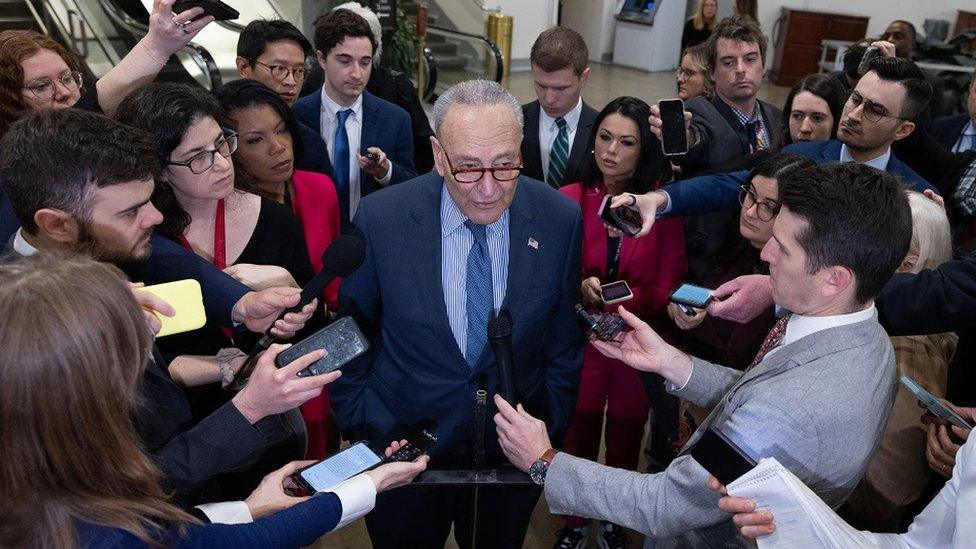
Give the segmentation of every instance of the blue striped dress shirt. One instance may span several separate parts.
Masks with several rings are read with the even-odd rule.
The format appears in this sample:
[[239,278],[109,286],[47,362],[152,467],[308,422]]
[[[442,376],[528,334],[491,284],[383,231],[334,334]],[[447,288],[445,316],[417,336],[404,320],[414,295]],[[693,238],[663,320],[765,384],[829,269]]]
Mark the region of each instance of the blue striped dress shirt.
[[[441,193],[440,215],[441,227],[441,272],[443,293],[450,326],[462,355],[466,354],[467,338],[467,314],[466,277],[467,257],[475,238],[463,224],[468,218],[460,211],[444,184]],[[501,308],[507,289],[507,281],[509,257],[509,210],[506,209],[499,219],[487,226],[487,239],[492,267],[493,300],[496,311]]]

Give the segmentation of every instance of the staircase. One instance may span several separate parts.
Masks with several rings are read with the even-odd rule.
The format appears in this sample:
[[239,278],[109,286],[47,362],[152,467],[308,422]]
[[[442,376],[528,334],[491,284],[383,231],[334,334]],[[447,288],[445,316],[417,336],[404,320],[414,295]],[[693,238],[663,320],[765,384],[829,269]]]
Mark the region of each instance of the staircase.
[[34,30],[42,33],[41,26],[39,26],[25,0],[0,0],[0,31],[9,30]]

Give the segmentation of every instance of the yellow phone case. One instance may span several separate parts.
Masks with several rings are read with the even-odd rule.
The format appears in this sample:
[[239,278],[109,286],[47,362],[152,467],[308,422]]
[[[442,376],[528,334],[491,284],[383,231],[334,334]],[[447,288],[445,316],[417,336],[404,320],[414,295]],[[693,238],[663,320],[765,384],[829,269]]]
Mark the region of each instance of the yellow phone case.
[[160,319],[162,327],[155,337],[162,337],[194,330],[202,327],[206,322],[206,315],[203,303],[202,293],[199,281],[192,279],[185,279],[172,282],[143,287],[141,290],[150,292],[168,303],[175,310],[175,315],[171,317],[164,316],[158,313],[155,315]]

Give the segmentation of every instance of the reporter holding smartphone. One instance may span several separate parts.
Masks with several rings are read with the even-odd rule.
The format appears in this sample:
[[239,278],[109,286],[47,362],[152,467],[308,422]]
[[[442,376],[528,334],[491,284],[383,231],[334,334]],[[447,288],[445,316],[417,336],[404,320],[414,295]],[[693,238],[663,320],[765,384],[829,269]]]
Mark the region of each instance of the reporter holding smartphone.
[[[372,507],[376,493],[406,483],[426,467],[426,456],[412,463],[390,463],[345,482],[332,492],[301,499],[287,495],[285,478],[303,463],[293,463],[267,476],[247,500],[250,524],[204,524],[167,501],[167,493],[160,487],[161,473],[141,448],[132,421],[153,336],[119,269],[83,257],[42,254],[0,264],[0,420],[5,428],[0,429],[0,491],[3,495],[3,511],[0,515],[0,547],[90,547],[201,546],[292,547],[309,544],[331,530],[363,514]],[[394,442],[385,452],[391,455],[402,443]]]
[[[592,153],[583,159],[581,169],[582,181],[558,189],[579,204],[583,213],[582,276],[582,300],[587,309],[614,312],[617,306],[605,304],[600,286],[620,280],[627,282],[634,297],[626,301],[627,308],[668,335],[674,333],[665,315],[668,291],[681,280],[686,270],[681,219],[658,221],[649,235],[640,239],[628,238],[616,229],[604,224],[597,212],[604,198],[625,192],[640,193],[651,191],[672,178],[670,164],[662,153],[660,142],[650,133],[646,121],[650,111],[647,103],[632,97],[621,97],[610,102],[598,115],[588,142]],[[664,442],[676,432],[678,400],[665,394],[660,376],[646,375],[647,391],[642,390],[637,371],[620,362],[603,356],[589,345],[585,352],[578,398],[564,446],[568,453],[592,460],[597,459],[606,407],[606,465],[633,470],[637,468],[645,421],[650,407],[655,408],[655,437]],[[586,519],[568,517],[558,542],[576,543],[586,537]],[[605,522],[601,534],[607,542],[623,535],[619,527]],[[673,457],[673,450],[662,444],[661,468]]]

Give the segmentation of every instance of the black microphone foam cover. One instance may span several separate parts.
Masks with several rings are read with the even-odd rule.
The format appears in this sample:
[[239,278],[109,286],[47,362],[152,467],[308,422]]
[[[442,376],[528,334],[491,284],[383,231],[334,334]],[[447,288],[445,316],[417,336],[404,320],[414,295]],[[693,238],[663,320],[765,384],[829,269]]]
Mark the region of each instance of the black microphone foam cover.
[[512,335],[512,322],[507,310],[501,310],[499,314],[490,319],[488,323],[488,337],[492,344],[499,344],[510,343]]
[[362,265],[365,257],[365,242],[362,237],[351,234],[344,234],[332,241],[323,254],[322,258],[323,270],[327,270],[339,277],[346,278]]

